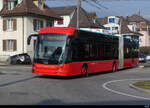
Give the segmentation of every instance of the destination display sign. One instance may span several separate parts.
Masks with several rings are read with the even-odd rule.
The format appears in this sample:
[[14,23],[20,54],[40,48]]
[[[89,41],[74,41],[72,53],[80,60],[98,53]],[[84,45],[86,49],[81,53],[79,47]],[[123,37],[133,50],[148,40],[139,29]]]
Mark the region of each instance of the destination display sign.
[[47,40],[66,40],[66,36],[42,36],[42,38],[40,39]]

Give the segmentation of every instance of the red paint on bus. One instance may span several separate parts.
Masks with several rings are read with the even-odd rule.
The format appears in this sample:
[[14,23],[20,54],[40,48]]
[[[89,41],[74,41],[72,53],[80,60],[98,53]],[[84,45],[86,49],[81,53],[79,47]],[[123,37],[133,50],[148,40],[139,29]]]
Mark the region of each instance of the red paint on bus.
[[72,36],[70,35],[75,35],[76,33],[76,28],[72,27],[48,27],[41,29],[39,32],[39,34],[54,33],[56,33],[69,35]]

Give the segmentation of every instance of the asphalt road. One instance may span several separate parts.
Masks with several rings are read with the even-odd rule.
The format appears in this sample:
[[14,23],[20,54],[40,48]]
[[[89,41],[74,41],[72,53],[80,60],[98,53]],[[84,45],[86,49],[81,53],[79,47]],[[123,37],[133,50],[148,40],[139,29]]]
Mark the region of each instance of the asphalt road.
[[62,78],[56,77],[44,76],[33,74],[31,72],[31,67],[29,66],[0,66],[0,105],[149,105],[150,103],[150,94],[143,92],[138,91],[130,87],[129,84],[130,84],[138,80],[146,80],[150,79],[150,68],[140,68],[138,67],[122,70],[116,72],[100,73],[102,74],[91,75],[88,77],[84,77]]

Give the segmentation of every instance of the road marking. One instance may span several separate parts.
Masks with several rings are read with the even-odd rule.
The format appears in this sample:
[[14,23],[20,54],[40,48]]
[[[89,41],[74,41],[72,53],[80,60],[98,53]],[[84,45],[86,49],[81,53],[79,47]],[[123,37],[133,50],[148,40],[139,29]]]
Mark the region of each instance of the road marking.
[[146,78],[144,79],[127,79],[119,80],[115,80],[109,81],[103,84],[102,87],[107,90],[109,91],[117,94],[126,96],[140,99],[150,100],[150,98],[143,97],[134,95],[128,94],[118,91],[108,88],[107,85],[111,83],[123,81],[136,80],[150,80],[150,78]]

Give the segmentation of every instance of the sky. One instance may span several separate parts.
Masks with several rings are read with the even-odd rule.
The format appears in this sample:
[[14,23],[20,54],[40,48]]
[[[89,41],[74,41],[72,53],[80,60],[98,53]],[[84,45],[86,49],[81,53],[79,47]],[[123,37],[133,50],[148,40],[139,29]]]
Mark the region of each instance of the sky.
[[[101,7],[98,5],[97,5],[90,0],[87,1],[89,2],[84,2],[83,0],[82,5],[82,7],[89,12],[96,12],[98,17],[113,16],[113,15],[124,16],[131,16],[133,14],[137,14],[140,10],[140,14],[147,19],[150,19],[150,4],[150,0],[98,0],[100,5],[102,5]],[[63,6],[76,5],[77,0],[47,0],[47,4],[51,7]],[[92,5],[90,4],[94,4],[94,6]],[[148,14],[149,16],[147,16]],[[98,7],[100,8],[97,8]]]

